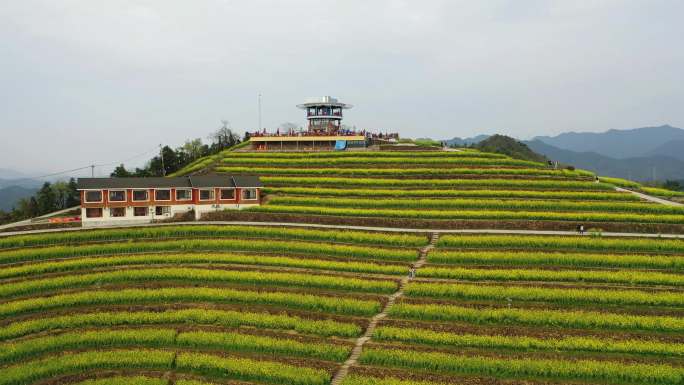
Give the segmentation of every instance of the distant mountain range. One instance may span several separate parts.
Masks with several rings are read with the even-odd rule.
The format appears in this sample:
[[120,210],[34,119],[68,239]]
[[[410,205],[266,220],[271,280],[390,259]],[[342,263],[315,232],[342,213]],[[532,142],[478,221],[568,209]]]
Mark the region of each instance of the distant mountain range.
[[601,133],[582,133],[570,132],[551,137],[547,136],[539,136],[532,139],[537,140],[561,149],[582,153],[587,152],[592,152],[616,159],[638,158],[654,156],[669,156],[684,161],[684,129],[665,125],[656,127],[647,127],[623,130],[611,130]]
[[566,164],[570,164],[576,167],[593,171],[600,175],[617,177],[640,181],[652,181],[655,176],[655,180],[684,180],[684,161],[672,157],[659,155],[618,159],[594,152],[579,152],[563,149],[550,145],[539,140],[525,142],[532,150],[549,158]]
[[14,185],[8,187],[0,188],[0,210],[6,211],[10,211],[17,203],[20,199],[29,197],[35,194],[38,190],[38,188],[28,188]]
[[[534,152],[544,155],[553,160],[596,172],[600,175],[618,177],[641,181],[664,180],[668,179],[684,181],[684,129],[665,125],[656,127],[646,127],[622,130],[611,130],[601,133],[585,133],[571,132],[553,136],[538,136],[529,141],[524,141]],[[480,135],[470,138],[453,138],[447,143],[460,146],[479,142],[489,137],[489,135]]]
[[447,144],[447,146],[466,146],[478,143],[490,137],[492,135],[486,135],[479,135],[469,138],[463,138],[455,137],[451,139],[444,140]]
[[29,197],[35,194],[43,183],[44,182],[33,179],[27,178],[27,175],[17,171],[9,169],[0,168],[0,210],[9,211],[13,208],[20,199]]

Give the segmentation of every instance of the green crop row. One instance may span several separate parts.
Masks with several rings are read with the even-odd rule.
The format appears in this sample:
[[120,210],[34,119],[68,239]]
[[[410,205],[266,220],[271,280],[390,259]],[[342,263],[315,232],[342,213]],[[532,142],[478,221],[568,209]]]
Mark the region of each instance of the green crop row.
[[467,347],[493,349],[511,349],[517,351],[539,350],[548,351],[577,351],[607,353],[642,354],[648,354],[670,356],[684,356],[684,344],[644,340],[640,339],[628,340],[616,340],[591,337],[575,337],[551,338],[545,339],[526,336],[488,335],[465,334],[434,331],[425,329],[386,327],[378,327],[372,338],[384,341],[421,344],[433,346],[442,346],[454,348]]
[[278,286],[353,291],[376,293],[390,293],[397,290],[397,282],[388,280],[373,280],[339,276],[317,275],[306,273],[292,273],[257,271],[243,271],[197,268],[147,268],[145,269],[131,269],[43,278],[0,284],[0,299],[24,295],[36,295],[50,291],[110,284],[128,284],[144,282],[154,282],[167,281],[188,284],[235,284],[259,286]]
[[684,253],[684,240],[680,239],[638,238],[606,238],[571,236],[541,236],[519,235],[443,235],[438,241],[438,246],[443,247],[470,248],[482,248],[529,249],[539,249],[560,250],[564,252],[573,250],[586,251],[648,252]]
[[111,330],[79,331],[50,336],[45,336],[0,344],[0,364],[7,364],[57,351],[97,348],[116,348],[133,346],[151,348],[180,348],[244,352],[303,357],[340,362],[345,360],[351,350],[351,346],[298,341],[294,340],[228,332],[213,332],[199,331],[179,332],[174,329],[121,329]]
[[666,269],[680,271],[684,270],[684,256],[654,255],[608,254],[568,253],[530,251],[526,252],[484,251],[454,251],[434,250],[427,255],[429,263],[476,265],[498,265],[521,266],[529,265],[546,266],[590,267],[619,268]]
[[350,157],[355,158],[387,158],[398,157],[402,158],[409,157],[448,158],[460,158],[464,157],[471,158],[490,158],[497,159],[509,158],[508,156],[496,153],[489,153],[474,151],[460,151],[438,152],[416,151],[370,151],[366,152],[271,152],[231,152],[229,158],[271,158],[275,159],[288,158],[296,159],[311,158],[346,158]]
[[639,189],[648,194],[669,198],[676,197],[684,197],[684,192],[680,191],[676,191],[659,188],[641,186]]
[[26,264],[0,269],[0,279],[18,277],[57,272],[69,272],[104,267],[139,265],[196,264],[232,264],[288,267],[349,272],[401,275],[407,273],[407,266],[392,264],[380,264],[371,262],[341,261],[326,260],[311,258],[234,254],[225,253],[207,254],[190,253],[184,254],[165,254],[147,254],[106,257],[89,257],[77,259],[71,259],[48,262]]
[[478,175],[547,176],[555,176],[567,178],[592,177],[592,173],[582,170],[575,171],[531,168],[345,168],[301,168],[251,167],[236,166],[232,167],[217,167],[214,171],[235,174],[282,175],[352,176],[447,176],[470,175]]
[[57,316],[50,318],[40,318],[18,321],[0,327],[0,341],[54,330],[78,329],[92,327],[113,327],[131,325],[164,325],[173,324],[210,325],[231,328],[235,328],[243,326],[279,330],[291,330],[299,333],[323,336],[356,337],[360,335],[361,329],[358,325],[351,323],[338,322],[333,320],[312,320],[285,314],[253,313],[241,311],[234,311],[190,308],[179,310],[168,310],[160,312],[143,311],[133,312],[105,312],[76,314]]
[[436,165],[462,165],[485,166],[509,166],[532,167],[545,167],[543,163],[507,158],[454,157],[414,157],[407,156],[403,157],[372,157],[374,158],[360,157],[328,158],[247,158],[225,157],[221,160],[221,164],[226,165],[242,165],[293,166],[315,167],[330,166],[340,166],[369,164],[373,165],[386,164],[392,165],[407,164]]
[[486,198],[509,199],[547,199],[602,201],[623,201],[634,202],[639,201],[638,197],[632,194],[619,192],[545,191],[523,190],[456,190],[452,189],[444,190],[424,190],[376,189],[350,189],[303,187],[267,187],[262,190],[268,194],[280,194],[314,196],[338,196],[347,197],[351,196],[368,197],[395,197],[399,198],[414,197],[441,198]]
[[556,221],[591,222],[615,222],[684,224],[684,214],[678,215],[654,214],[608,213],[580,212],[519,211],[451,210],[393,209],[356,208],[342,207],[297,206],[279,205],[274,203],[264,206],[253,207],[245,210],[256,212],[338,216],[397,218],[451,220],[533,220]]
[[177,356],[176,363],[177,370],[185,371],[218,378],[233,378],[246,381],[256,381],[276,384],[309,385],[328,385],[331,377],[329,373],[324,370],[291,365],[261,360],[255,360],[235,358],[224,358],[208,354],[182,353]]
[[138,369],[167,371],[173,368],[177,371],[230,379],[249,381],[257,381],[275,384],[312,385],[326,385],[330,379],[330,374],[323,370],[295,366],[268,361],[229,357],[221,357],[207,354],[193,353],[180,353],[158,350],[114,350],[112,351],[94,351],[69,354],[19,364],[0,369],[0,385],[23,385],[53,377],[71,374],[80,374],[93,370],[127,370]]
[[[171,385],[219,385],[219,384],[202,381],[196,380],[180,379],[176,379],[173,384],[168,384]],[[138,385],[136,384],[131,384],[134,385]]]
[[295,206],[336,207],[386,209],[443,209],[449,210],[462,209],[476,209],[524,211],[536,210],[561,212],[568,211],[593,212],[619,212],[649,214],[684,214],[684,207],[645,203],[607,202],[584,202],[543,200],[459,199],[417,199],[413,198],[397,199],[385,199],[339,198],[276,196],[269,199],[269,204]]
[[211,157],[201,158],[197,160],[177,171],[173,173],[168,175],[169,177],[173,177],[185,175],[190,173],[196,171],[206,168],[212,164],[220,159],[220,157],[214,156],[209,156]]
[[54,246],[42,248],[22,249],[0,252],[0,263],[8,263],[44,260],[54,258],[133,253],[199,251],[233,251],[268,252],[363,259],[370,259],[402,261],[412,261],[418,258],[417,251],[406,249],[392,249],[375,247],[328,244],[311,242],[265,241],[261,242],[249,240],[234,239],[217,240],[201,239],[199,240],[181,240],[146,242],[123,242],[76,246]]
[[0,344],[0,365],[5,365],[58,351],[96,348],[137,347],[166,347],[173,346],[174,339],[178,332],[173,329],[162,329],[158,330],[146,329],[137,329],[135,330],[110,330],[80,331],[51,336],[45,336]]
[[339,362],[344,361],[352,350],[352,346],[346,345],[308,341],[304,342],[291,339],[287,339],[236,333],[199,331],[191,331],[178,334],[174,343],[175,346],[193,349],[211,349],[223,351],[254,352],[275,356],[279,355],[304,357]]
[[500,286],[494,285],[486,286],[470,284],[430,283],[410,283],[405,290],[406,296],[452,299],[489,300],[498,301],[540,301],[564,304],[581,304],[585,303],[594,304],[619,305],[676,306],[684,306],[684,295],[680,292],[671,292],[663,291],[653,292],[637,290],[615,290],[593,289],[559,288],[532,287],[524,286]]
[[390,187],[396,187],[407,188],[411,187],[420,188],[469,187],[486,187],[510,189],[521,189],[534,190],[538,189],[553,190],[577,190],[600,191],[613,190],[613,186],[608,184],[583,181],[524,179],[396,179],[374,178],[345,178],[323,177],[288,177],[284,176],[270,177],[261,177],[262,182],[268,186],[279,185],[303,187],[308,186],[362,186],[375,188]]
[[488,269],[466,268],[446,268],[429,266],[420,269],[418,273],[420,277],[440,278],[477,281],[483,280],[504,281],[538,281],[561,282],[588,282],[639,285],[659,285],[684,286],[684,274],[671,274],[656,272],[634,271],[601,271],[579,270],[548,270],[526,269]]
[[435,304],[412,304],[400,303],[390,308],[390,314],[394,317],[427,321],[459,321],[478,324],[512,325],[536,327],[625,330],[632,331],[684,332],[684,318],[665,316],[635,315],[603,312],[577,311],[545,310],[507,308],[473,308],[453,305]]
[[[155,378],[140,376],[113,376],[115,377],[110,377],[98,379],[92,379],[79,382],[74,385],[169,385],[169,380],[159,378]],[[177,385],[183,385],[182,379],[181,381],[176,381]],[[208,383],[204,383],[204,385],[209,385]],[[186,382],[185,385],[189,385]],[[200,385],[200,383],[196,384]]]
[[278,292],[264,292],[200,287],[184,288],[172,288],[148,289],[94,290],[18,300],[10,302],[0,303],[0,317],[14,316],[34,312],[67,308],[78,306],[152,303],[191,302],[227,303],[276,306],[319,312],[334,313],[350,315],[372,315],[379,311],[381,303],[371,300],[364,300],[342,297],[324,296],[300,293]]
[[342,385],[441,385],[434,382],[430,382],[410,380],[404,380],[396,378],[390,377],[377,378],[377,377],[362,376],[353,374],[349,374],[342,382]]
[[74,385],[219,385],[217,384],[198,380],[180,379],[176,379],[173,381],[165,379],[140,376],[114,376],[105,378],[85,380]]
[[575,380],[604,381],[612,384],[677,385],[684,381],[684,368],[653,364],[637,364],[607,361],[579,360],[525,359],[517,359],[471,356],[406,350],[365,349],[359,359],[362,364],[394,367],[423,370],[434,372],[488,376],[508,379],[513,378],[533,379],[540,378],[552,380]]
[[0,238],[0,248],[79,243],[91,241],[106,241],[144,239],[182,238],[205,237],[239,237],[281,239],[288,240],[335,242],[396,246],[422,246],[427,244],[427,237],[411,234],[394,234],[345,230],[323,230],[280,227],[255,226],[209,225],[184,225],[182,226],[170,226],[93,230],[25,235]]
[[133,369],[167,370],[171,369],[174,359],[175,353],[167,351],[155,350],[116,350],[114,351],[106,351],[84,352],[72,354],[67,353],[57,356],[35,361],[25,362],[17,365],[0,368],[0,385],[25,385],[48,378],[71,374],[81,374],[92,370],[103,369],[113,370],[118,369],[135,370]]
[[629,188],[637,188],[641,187],[641,184],[628,180],[620,178],[606,177],[601,176],[600,178],[599,178],[601,182],[608,183],[617,186]]
[[217,162],[225,156],[232,154],[234,150],[245,147],[250,144],[249,140],[237,144],[227,149],[223,150],[216,154],[199,158],[188,165],[177,171],[167,176],[177,176],[186,175],[192,172],[204,169]]

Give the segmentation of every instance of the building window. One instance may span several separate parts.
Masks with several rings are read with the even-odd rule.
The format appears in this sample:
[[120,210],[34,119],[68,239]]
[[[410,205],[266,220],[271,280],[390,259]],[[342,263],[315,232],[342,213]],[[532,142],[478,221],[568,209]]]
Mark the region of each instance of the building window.
[[155,215],[159,215],[158,216],[170,214],[170,206],[156,206],[155,209]]
[[86,211],[86,217],[89,218],[100,218],[103,216],[103,212],[102,208],[87,208]]
[[88,202],[102,202],[102,191],[86,191],[85,194],[85,201]]
[[171,192],[168,188],[164,190],[155,190],[155,200],[163,201],[167,201],[171,200]]
[[181,201],[187,200],[191,200],[192,198],[191,190],[189,189],[179,189],[177,190],[176,191],[176,200]]
[[148,201],[149,193],[148,195],[148,190],[133,190],[133,201]]
[[114,208],[110,208],[110,217],[125,217],[126,215],[126,208],[124,207],[116,207]]
[[235,190],[233,189],[221,189],[220,192],[220,199],[225,200],[234,200],[235,198]]
[[135,207],[133,208],[134,212],[134,216],[139,217],[148,215],[148,208],[146,207]]
[[114,202],[122,202],[126,201],[126,191],[124,190],[110,190],[109,193],[109,201]]
[[248,188],[250,189],[243,189],[242,192],[242,199],[245,200],[256,200],[257,198],[257,190],[253,188]]
[[201,190],[200,191],[200,200],[214,200],[215,196],[214,191],[214,189],[203,189]]

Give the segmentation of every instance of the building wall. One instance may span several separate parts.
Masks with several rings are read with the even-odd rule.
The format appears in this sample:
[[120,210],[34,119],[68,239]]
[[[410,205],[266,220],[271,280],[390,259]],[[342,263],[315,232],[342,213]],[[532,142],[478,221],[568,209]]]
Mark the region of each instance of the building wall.
[[[191,191],[191,200],[176,200],[175,189],[171,189],[171,200],[155,200],[155,189],[148,189],[148,201],[133,201],[133,190],[143,190],[141,189],[126,189],[126,200],[121,202],[109,202],[109,190],[102,190],[102,202],[90,203],[85,202],[85,191],[80,191],[81,199],[81,219],[84,227],[90,227],[147,223],[157,220],[169,219],[178,214],[186,213],[194,209],[196,219],[200,219],[203,214],[230,209],[241,209],[260,205],[261,192],[259,188],[256,189],[256,199],[246,200],[242,198],[242,188],[235,188],[234,199],[221,199],[220,194],[221,188],[214,188],[214,199],[208,200],[200,200],[200,189],[194,187]],[[102,208],[102,216],[89,218],[86,214],[87,208]],[[125,216],[119,217],[110,216],[110,208],[121,208],[125,208]],[[147,211],[147,216],[134,216],[134,207],[145,207]],[[161,215],[156,214],[156,206],[169,206],[169,212]]]

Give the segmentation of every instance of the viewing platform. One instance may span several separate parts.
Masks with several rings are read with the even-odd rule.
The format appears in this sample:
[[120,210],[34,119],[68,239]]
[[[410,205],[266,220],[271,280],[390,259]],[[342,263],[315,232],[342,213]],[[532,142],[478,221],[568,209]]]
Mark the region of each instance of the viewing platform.
[[338,99],[329,96],[308,98],[303,103],[296,106],[306,111],[307,124],[305,130],[288,130],[282,133],[278,129],[274,134],[264,131],[251,134],[252,149],[265,151],[282,150],[345,150],[349,148],[359,148],[366,147],[370,136],[364,131],[352,130],[342,126],[342,110],[353,108],[351,104],[341,103]]
[[353,147],[357,148],[366,147],[367,139],[366,135],[360,133],[338,134],[329,134],[314,135],[304,131],[301,135],[296,134],[290,135],[272,135],[268,134],[260,136],[253,136],[249,139],[252,143],[252,149],[265,151],[274,150],[289,150],[304,151],[327,150],[342,150]]

